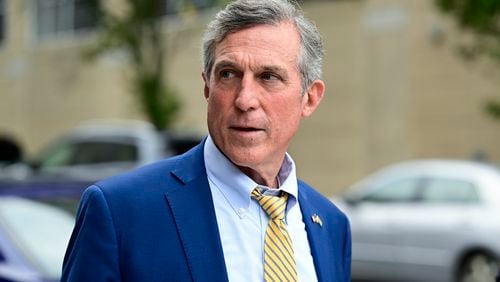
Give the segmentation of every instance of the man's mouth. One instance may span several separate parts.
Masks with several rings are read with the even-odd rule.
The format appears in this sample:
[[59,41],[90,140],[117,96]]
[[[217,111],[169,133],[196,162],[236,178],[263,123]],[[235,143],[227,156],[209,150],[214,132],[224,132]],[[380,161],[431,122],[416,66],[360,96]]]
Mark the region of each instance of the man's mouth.
[[233,127],[233,129],[241,131],[253,131],[257,130],[256,128],[248,127]]
[[263,130],[258,128],[252,127],[248,127],[236,126],[232,126],[229,128],[236,131],[247,132],[252,132],[261,131]]

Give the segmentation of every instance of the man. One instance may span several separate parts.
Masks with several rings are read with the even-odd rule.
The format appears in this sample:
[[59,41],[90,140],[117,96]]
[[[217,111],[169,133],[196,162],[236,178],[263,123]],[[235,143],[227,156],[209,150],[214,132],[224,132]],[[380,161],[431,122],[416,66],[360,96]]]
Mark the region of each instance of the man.
[[62,281],[342,281],[350,281],[350,233],[347,218],[330,202],[306,184],[297,180],[294,162],[286,152],[290,141],[298,128],[301,119],[312,114],[322,99],[325,85],[320,79],[323,53],[320,36],[315,27],[291,4],[283,0],[241,0],[230,3],[209,25],[204,37],[203,50],[204,70],[202,76],[205,83],[204,93],[208,106],[207,116],[209,135],[204,142],[185,154],[98,183],[88,188],[82,197],[75,228],[65,258]]

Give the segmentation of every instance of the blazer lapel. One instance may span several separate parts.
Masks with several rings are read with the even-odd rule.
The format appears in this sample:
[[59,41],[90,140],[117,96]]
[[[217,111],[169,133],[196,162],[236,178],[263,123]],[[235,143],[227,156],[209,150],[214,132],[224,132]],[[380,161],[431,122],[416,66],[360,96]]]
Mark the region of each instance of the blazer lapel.
[[185,251],[193,281],[227,281],[228,279],[216,217],[211,194],[205,170],[203,158],[203,143],[187,156],[180,158],[176,170],[171,172],[175,176],[184,184],[172,191],[165,194],[168,203],[172,212],[177,229]]
[[[328,277],[326,270],[334,264],[332,256],[328,254],[327,249],[322,246],[322,242],[328,242],[328,237],[327,226],[325,226],[324,222],[320,222],[322,215],[315,207],[310,199],[308,199],[308,195],[305,193],[305,189],[300,189],[300,183],[299,185],[299,200],[302,214],[305,225],[309,243],[311,250],[318,280],[319,281],[328,281]],[[316,220],[313,218],[320,218]]]

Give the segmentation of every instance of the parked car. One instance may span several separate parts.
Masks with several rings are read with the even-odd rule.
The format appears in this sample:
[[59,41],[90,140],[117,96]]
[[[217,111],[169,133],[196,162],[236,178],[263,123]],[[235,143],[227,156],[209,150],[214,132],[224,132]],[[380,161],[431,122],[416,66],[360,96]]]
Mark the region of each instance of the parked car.
[[[167,157],[185,152],[200,142],[203,137],[194,133],[175,131],[159,132],[148,122],[124,120],[102,120],[84,123],[53,142],[34,158],[27,158],[20,162],[5,162],[0,167],[0,195],[15,195],[40,201],[44,201],[63,208],[70,212],[75,213],[79,199],[84,189],[96,181]],[[21,151],[18,155],[23,155]]]
[[63,258],[74,224],[74,217],[67,212],[46,204],[12,196],[0,196],[0,281],[15,282],[52,282],[59,281],[61,273]]
[[401,163],[384,168],[356,184],[343,195],[331,199],[349,216],[352,232],[352,276],[354,280],[373,281],[455,281],[466,282],[470,281],[485,282],[493,281],[498,268],[500,255],[500,173],[498,169],[484,164],[463,161],[443,160],[420,160]]
[[174,131],[158,132],[151,124],[140,121],[128,121],[96,121],[83,124],[56,140],[34,158],[10,165],[0,170],[0,179],[7,180],[35,180],[39,181],[54,180],[61,181],[74,180],[91,182],[153,162],[166,157],[182,153],[201,141],[201,136],[194,134],[179,133]]

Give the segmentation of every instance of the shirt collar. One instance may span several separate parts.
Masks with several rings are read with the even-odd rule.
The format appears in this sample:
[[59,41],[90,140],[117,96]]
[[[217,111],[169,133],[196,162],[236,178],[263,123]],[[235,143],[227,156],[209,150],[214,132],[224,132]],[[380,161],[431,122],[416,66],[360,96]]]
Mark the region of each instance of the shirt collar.
[[[224,196],[228,201],[235,212],[241,207],[248,208],[251,200],[251,193],[254,188],[260,186],[266,190],[270,188],[263,186],[257,184],[249,177],[243,173],[225,156],[221,152],[215,145],[209,134],[204,146],[204,159],[208,178]],[[278,175],[278,181],[280,184],[279,190],[285,191],[290,195],[287,207],[287,211],[296,204],[298,197],[298,187],[296,175],[295,164],[291,156],[287,153],[284,161]]]

